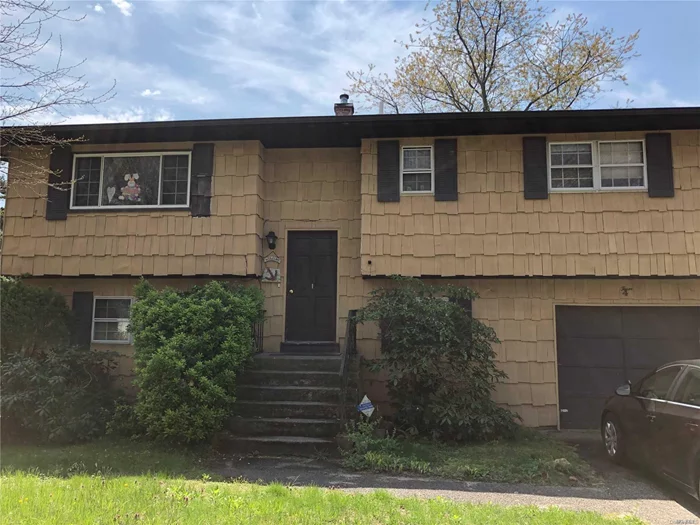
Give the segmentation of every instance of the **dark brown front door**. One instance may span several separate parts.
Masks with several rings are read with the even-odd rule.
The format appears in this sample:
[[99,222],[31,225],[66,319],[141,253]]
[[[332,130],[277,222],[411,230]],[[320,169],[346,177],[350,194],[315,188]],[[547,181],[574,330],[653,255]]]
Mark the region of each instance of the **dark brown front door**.
[[287,258],[285,341],[336,341],[336,297],[337,263],[337,232],[325,231],[293,231],[287,233]]

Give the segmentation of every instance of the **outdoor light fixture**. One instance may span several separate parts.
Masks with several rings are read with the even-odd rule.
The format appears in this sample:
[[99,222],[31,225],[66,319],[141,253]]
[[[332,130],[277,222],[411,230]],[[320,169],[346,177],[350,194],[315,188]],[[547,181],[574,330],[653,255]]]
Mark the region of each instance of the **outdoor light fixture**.
[[266,236],[266,238],[268,245],[269,249],[274,250],[276,247],[276,242],[278,238],[275,233],[274,231],[270,231]]

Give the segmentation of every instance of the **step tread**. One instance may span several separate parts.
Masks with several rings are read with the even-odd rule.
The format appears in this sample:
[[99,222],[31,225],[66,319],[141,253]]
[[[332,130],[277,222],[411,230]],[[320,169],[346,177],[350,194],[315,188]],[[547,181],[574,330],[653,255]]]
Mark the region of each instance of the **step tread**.
[[263,389],[286,390],[311,390],[318,391],[322,390],[339,391],[341,387],[328,387],[306,386],[296,386],[298,385],[290,386],[283,386],[253,385],[241,384],[240,387],[244,387],[248,389]]
[[251,369],[245,373],[256,374],[273,374],[286,375],[290,374],[313,375],[317,375],[340,376],[340,372],[331,371],[299,370],[288,370],[266,369]]
[[258,401],[238,400],[236,404],[246,404],[266,406],[295,406],[318,407],[320,406],[325,407],[335,407],[340,406],[338,403],[332,402],[297,401]]
[[231,435],[230,438],[237,440],[254,442],[256,441],[265,442],[288,443],[294,443],[298,444],[305,443],[314,443],[319,444],[334,443],[334,439],[312,437],[298,436],[241,436]]
[[251,417],[246,417],[236,416],[234,419],[238,421],[264,422],[275,423],[288,423],[311,424],[331,424],[336,425],[339,421],[336,419],[317,419],[295,418],[281,418]]
[[259,353],[254,356],[254,359],[273,359],[296,360],[332,360],[337,361],[341,359],[340,355],[299,354],[287,354],[279,352],[270,352],[268,353]]

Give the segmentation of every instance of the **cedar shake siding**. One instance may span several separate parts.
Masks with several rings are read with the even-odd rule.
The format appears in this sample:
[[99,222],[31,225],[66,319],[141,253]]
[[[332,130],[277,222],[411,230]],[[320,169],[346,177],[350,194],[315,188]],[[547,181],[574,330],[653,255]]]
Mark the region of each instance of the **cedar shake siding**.
[[[508,374],[508,379],[497,386],[494,397],[497,402],[517,412],[527,426],[556,426],[558,421],[557,370],[555,324],[555,307],[559,305],[700,306],[700,279],[597,279],[593,278],[565,279],[542,278],[524,279],[491,278],[487,279],[458,279],[440,280],[440,284],[469,285],[481,296],[473,302],[473,316],[494,328],[502,343],[494,346],[498,366]],[[70,306],[74,291],[91,291],[96,296],[130,296],[138,280],[134,278],[44,278],[27,280],[32,284],[52,287],[65,295]],[[282,315],[274,308],[282,308],[283,301],[269,291],[278,285],[263,282],[268,320],[265,326],[265,351],[278,351],[282,325],[268,321]],[[358,277],[346,279],[347,287],[339,292],[339,303],[352,307],[360,306],[369,292],[388,283],[385,279],[363,279]],[[383,412],[390,408],[382,378],[363,371],[363,389]],[[376,327],[359,325],[358,330],[358,350],[363,357],[373,359],[379,354],[380,348]],[[93,346],[115,350],[121,355],[118,371],[124,386],[128,386],[133,366],[133,346],[120,344],[93,344]],[[171,286],[182,289],[206,282],[206,278],[181,278],[152,278],[156,287]],[[254,286],[261,285],[254,279],[234,279],[239,283]],[[339,317],[347,316],[347,310],[339,308]],[[342,233],[338,238],[342,247]]]
[[[667,198],[653,198],[646,189],[635,190],[540,194],[538,199],[526,198],[523,170],[523,136],[459,136],[457,161],[459,199],[453,202],[442,202],[432,195],[401,195],[399,202],[383,202],[378,190],[378,140],[363,140],[362,150],[362,274],[369,276],[398,274],[415,276],[700,276],[700,131],[671,131],[670,135],[673,155],[673,189]],[[645,139],[645,132],[547,135],[548,142],[600,140]],[[400,139],[401,146],[433,145],[433,138]]]
[[[214,150],[214,172],[209,216],[197,217],[188,209],[68,210],[66,220],[46,220],[46,185],[16,187],[12,185],[12,173],[16,166],[10,161],[10,192],[7,199],[2,264],[2,272],[6,275],[64,276],[217,275],[241,276],[260,275],[263,231],[263,149],[258,141],[216,143]],[[194,149],[192,143],[169,143],[165,144],[73,145],[73,153],[160,151],[185,151]],[[48,151],[43,163],[48,166]]]
[[[337,232],[337,286],[335,340],[343,346],[349,310],[363,307],[372,291],[389,283],[388,275],[416,276],[434,282],[471,286],[480,296],[472,302],[473,315],[493,327],[502,343],[495,346],[498,364],[510,377],[494,391],[495,401],[519,413],[527,426],[554,426],[560,424],[556,307],[565,305],[670,307],[700,307],[700,134],[697,109],[600,111],[478,115],[393,115],[110,125],[56,128],[58,133],[86,136],[91,143],[76,143],[70,153],[193,152],[188,208],[70,209],[66,193],[50,189],[48,207],[44,180],[31,187],[12,185],[23,151],[10,151],[10,190],[6,204],[1,266],[3,275],[25,275],[29,283],[57,288],[71,304],[74,296],[130,297],[141,275],[158,285],[185,289],[215,278],[262,288],[265,295],[264,351],[278,352],[285,336],[289,232],[309,230]],[[550,142],[642,140],[645,145],[647,185],[643,189],[558,192],[549,188],[547,158]],[[360,325],[357,332],[358,352],[367,359],[376,358],[381,350],[376,325]],[[389,407],[383,377],[362,372],[363,389],[385,413]],[[118,373],[126,386],[134,365],[132,345],[92,343],[121,353]],[[69,164],[67,153],[47,155],[38,163],[63,169]],[[280,262],[263,262],[272,253],[264,237],[271,231],[278,237],[274,251]],[[280,283],[260,280],[265,267],[281,270]],[[402,147],[412,148],[406,172]]]

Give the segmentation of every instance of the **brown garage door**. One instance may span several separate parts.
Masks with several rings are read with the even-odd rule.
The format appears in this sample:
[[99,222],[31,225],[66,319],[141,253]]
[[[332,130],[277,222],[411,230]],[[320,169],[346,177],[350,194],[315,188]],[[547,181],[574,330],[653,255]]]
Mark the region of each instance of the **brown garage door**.
[[700,307],[638,307],[556,306],[556,324],[560,421],[562,428],[597,428],[605,399],[614,393],[615,389],[629,379],[634,382],[656,366],[674,360],[696,358],[700,357]]

